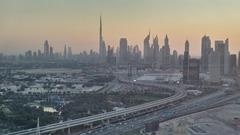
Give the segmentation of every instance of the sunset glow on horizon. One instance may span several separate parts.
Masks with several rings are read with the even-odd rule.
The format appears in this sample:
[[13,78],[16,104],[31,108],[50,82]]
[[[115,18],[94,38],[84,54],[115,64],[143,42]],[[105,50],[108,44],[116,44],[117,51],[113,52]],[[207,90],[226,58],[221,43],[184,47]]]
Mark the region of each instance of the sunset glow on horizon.
[[182,55],[186,39],[190,41],[190,49],[193,56],[200,56],[201,40],[202,36],[206,35],[210,36],[212,43],[212,47],[214,47],[214,41],[229,38],[230,42],[230,52],[237,53],[240,47],[240,7],[240,0],[148,0],[20,0],[0,0],[0,52],[6,54],[24,53],[27,49],[43,49],[44,40],[48,40],[57,52],[62,52],[65,44],[72,46],[74,54],[85,50],[89,51],[91,49],[98,51],[99,33],[99,16],[102,15],[103,23],[103,37],[107,45],[111,45],[115,47],[119,46],[119,38],[126,37],[130,45],[134,45],[138,44],[142,50],[144,38],[150,30],[152,38],[158,34],[160,47],[163,45],[163,41],[166,34],[168,35],[170,42],[171,52],[175,49]]

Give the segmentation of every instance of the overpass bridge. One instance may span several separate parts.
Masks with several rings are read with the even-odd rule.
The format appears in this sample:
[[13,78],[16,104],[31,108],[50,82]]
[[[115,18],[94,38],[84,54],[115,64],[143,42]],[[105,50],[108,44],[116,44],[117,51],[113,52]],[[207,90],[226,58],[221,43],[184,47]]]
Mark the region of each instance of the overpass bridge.
[[[180,87],[176,88],[176,87],[173,89],[176,93],[172,96],[159,100],[150,102],[135,106],[116,111],[113,111],[99,114],[81,118],[73,120],[70,120],[63,122],[51,124],[37,128],[35,128],[9,133],[6,135],[28,135],[37,134],[35,133],[39,132],[42,134],[48,134],[56,132],[61,130],[68,129],[68,130],[70,134],[70,128],[71,128],[83,125],[91,125],[96,122],[101,122],[105,121],[109,122],[111,119],[122,118],[126,118],[127,116],[131,116],[138,115],[142,113],[146,113],[150,111],[154,111],[154,109],[158,109],[160,107],[170,103],[175,102],[182,99],[183,98],[187,95],[183,87]],[[145,83],[142,85],[162,88],[170,88],[169,86],[159,85],[149,85]],[[172,85],[171,88],[173,88]]]

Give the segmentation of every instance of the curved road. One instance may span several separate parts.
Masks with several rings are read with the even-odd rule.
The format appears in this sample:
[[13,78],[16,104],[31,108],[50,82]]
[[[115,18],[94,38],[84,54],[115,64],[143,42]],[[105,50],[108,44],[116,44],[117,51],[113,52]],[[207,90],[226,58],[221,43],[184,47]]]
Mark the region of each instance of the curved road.
[[[77,126],[82,125],[86,125],[95,122],[109,119],[121,116],[123,116],[146,110],[173,102],[179,100],[183,98],[187,95],[183,88],[181,87],[176,88],[174,89],[175,93],[176,94],[170,97],[155,101],[154,101],[131,107],[121,110],[108,112],[95,115],[67,121],[59,123],[56,123],[40,127],[40,133],[48,133],[60,130]],[[33,129],[24,130],[11,133],[7,134],[8,135],[26,135],[35,134],[37,130],[37,128],[31,128]],[[170,88],[169,86],[157,85],[155,85],[154,86],[155,87],[161,87]],[[144,83],[144,84],[141,85],[147,85],[149,84]],[[150,85],[148,86],[152,86],[154,85],[152,85]],[[173,88],[172,86],[170,87]]]

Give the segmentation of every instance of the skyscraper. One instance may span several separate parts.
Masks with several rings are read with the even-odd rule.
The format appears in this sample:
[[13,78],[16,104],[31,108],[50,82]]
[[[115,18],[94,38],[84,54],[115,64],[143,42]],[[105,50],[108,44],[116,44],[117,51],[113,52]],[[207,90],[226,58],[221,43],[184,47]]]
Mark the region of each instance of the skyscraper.
[[230,72],[231,70],[230,74],[233,75],[237,75],[237,55],[233,54],[231,54],[230,57]]
[[184,59],[183,64],[183,83],[195,83],[199,82],[200,70],[200,61],[197,59],[191,58],[190,60],[189,45],[190,47],[188,39],[185,43]]
[[178,68],[178,54],[176,50],[174,50],[172,55],[171,58],[171,66],[174,68]]
[[151,53],[150,48],[151,50],[150,45],[150,41],[149,43],[150,39],[150,31],[149,34],[145,37],[144,42],[144,55],[143,53],[144,57],[143,56],[144,60],[145,65],[146,64],[150,64],[150,57]]
[[161,62],[162,66],[165,67],[169,67],[170,63],[170,53],[169,40],[167,34],[164,40],[164,45],[161,50],[161,56],[162,54],[161,59],[162,59]]
[[116,57],[114,55],[114,47],[111,47],[109,44],[107,52],[107,63],[110,65],[115,65],[116,63]]
[[200,74],[200,61],[199,59],[191,58],[190,60],[189,58],[189,63],[188,78],[188,82],[193,83],[197,83],[199,82]]
[[38,57],[41,57],[42,55],[41,50],[38,50]]
[[68,58],[67,57],[67,47],[65,43],[64,50],[64,59]]
[[225,45],[224,56],[224,74],[227,75],[230,73],[230,56],[229,45],[229,41],[228,37],[225,41]]
[[189,80],[189,58],[190,60],[189,56],[190,58],[189,53],[189,42],[188,39],[185,43],[184,59],[183,62],[183,81],[186,82]]
[[209,55],[209,59],[208,57],[209,63],[208,61],[209,65],[208,68],[209,66],[210,80],[212,82],[219,82],[221,78],[220,67],[220,59],[219,54],[215,51],[212,50]]
[[151,55],[153,55],[152,62],[155,66],[158,62],[159,54],[159,49],[158,36],[156,36],[153,40],[153,45],[152,46],[153,50],[153,54]]
[[48,40],[45,40],[44,45],[44,56],[47,57],[49,56],[49,45]]
[[49,56],[52,57],[53,57],[53,48],[54,47],[50,46],[50,52]]
[[25,57],[29,60],[33,59],[32,58],[32,51],[31,50],[27,50],[29,51],[25,52]]
[[120,45],[119,49],[120,47],[119,52],[119,64],[128,64],[128,46],[127,39],[125,38],[121,38],[120,41]]
[[203,72],[208,72],[208,60],[209,62],[208,58],[210,57],[208,57],[211,51],[211,42],[210,37],[205,35],[205,36],[202,37],[201,44],[201,68]]
[[72,51],[71,47],[68,47],[68,58],[71,58],[72,56]]
[[102,62],[104,62],[106,58],[106,50],[105,41],[103,40],[102,31],[102,19],[100,15],[100,24],[99,39],[99,53],[101,61]]
[[217,54],[220,59],[220,71],[221,75],[228,75],[229,73],[230,60],[229,45],[228,46],[229,42],[227,38],[225,41],[225,42],[221,40],[219,40],[215,41],[215,50]]
[[133,56],[132,60],[133,58],[133,63],[136,64],[140,63],[141,61],[141,52],[138,45],[136,45],[133,47],[133,51],[132,58]]
[[37,52],[35,50],[33,53],[33,58],[36,59],[37,57]]

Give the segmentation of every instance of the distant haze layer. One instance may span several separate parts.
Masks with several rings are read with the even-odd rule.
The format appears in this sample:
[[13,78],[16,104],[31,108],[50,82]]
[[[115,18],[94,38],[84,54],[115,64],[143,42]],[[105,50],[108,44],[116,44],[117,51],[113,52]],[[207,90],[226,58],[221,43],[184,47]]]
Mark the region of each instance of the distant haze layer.
[[201,38],[204,34],[209,35],[212,41],[212,46],[214,46],[214,40],[221,40],[230,39],[230,52],[237,53],[240,49],[240,7],[240,0],[0,0],[0,52],[9,54],[22,53],[29,49],[34,51],[38,49],[43,49],[44,40],[49,40],[49,44],[54,47],[54,51],[62,52],[65,44],[72,46],[73,53],[79,53],[80,51],[93,49],[98,52],[99,28],[99,16],[102,15],[103,23],[103,37],[107,45],[111,45],[116,48],[119,44],[120,37],[126,37],[130,45],[138,44],[142,49],[144,37],[151,31],[151,36],[158,35],[160,42],[160,47],[162,46],[165,35],[168,34],[171,50],[175,49],[182,54],[185,40],[189,39],[191,47],[191,54],[199,57],[201,48]]

